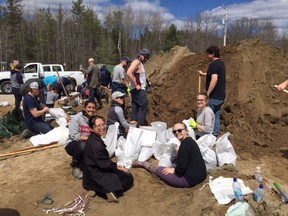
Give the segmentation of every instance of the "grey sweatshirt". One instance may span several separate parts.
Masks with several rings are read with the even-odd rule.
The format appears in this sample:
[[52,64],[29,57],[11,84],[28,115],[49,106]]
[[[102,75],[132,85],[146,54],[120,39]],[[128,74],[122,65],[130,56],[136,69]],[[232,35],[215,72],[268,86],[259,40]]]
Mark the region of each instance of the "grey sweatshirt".
[[83,112],[84,111],[80,112],[73,117],[69,125],[69,134],[64,147],[66,147],[70,142],[75,141],[79,141],[81,135],[89,136],[91,132],[88,124],[89,120],[83,113]]
[[199,124],[204,126],[205,128],[205,130],[201,132],[200,132],[197,130],[195,131],[197,136],[202,136],[206,134],[211,134],[213,132],[214,128],[215,120],[215,116],[213,110],[209,107],[208,106],[203,109],[203,110],[198,113],[197,114],[197,120],[196,120]]

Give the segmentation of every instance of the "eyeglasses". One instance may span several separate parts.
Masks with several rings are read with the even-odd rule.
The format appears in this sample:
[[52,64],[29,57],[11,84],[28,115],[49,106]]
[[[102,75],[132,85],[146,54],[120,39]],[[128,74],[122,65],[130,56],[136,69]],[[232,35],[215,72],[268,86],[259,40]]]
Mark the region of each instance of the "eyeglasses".
[[108,126],[104,124],[100,124],[102,125],[94,125],[94,128],[98,128],[96,129],[103,128],[104,129]]
[[171,131],[174,133],[172,134],[176,134],[177,132],[180,133],[184,130],[186,129],[178,129],[176,130]]
[[207,100],[204,99],[198,99],[195,101],[199,101],[202,102]]

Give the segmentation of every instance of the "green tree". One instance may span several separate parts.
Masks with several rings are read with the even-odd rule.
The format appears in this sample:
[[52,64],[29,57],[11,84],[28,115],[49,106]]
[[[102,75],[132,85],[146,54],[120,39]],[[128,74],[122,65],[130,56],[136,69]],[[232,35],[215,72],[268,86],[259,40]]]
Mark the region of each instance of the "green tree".
[[164,43],[163,47],[164,51],[170,50],[172,48],[177,45],[179,45],[179,40],[177,28],[175,24],[171,24],[168,29],[165,36]]

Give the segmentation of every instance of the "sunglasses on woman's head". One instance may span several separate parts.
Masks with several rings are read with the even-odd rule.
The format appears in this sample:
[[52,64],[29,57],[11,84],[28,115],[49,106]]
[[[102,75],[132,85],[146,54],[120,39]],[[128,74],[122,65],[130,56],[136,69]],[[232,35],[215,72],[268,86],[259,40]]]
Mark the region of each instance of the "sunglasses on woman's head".
[[178,129],[176,130],[171,131],[174,133],[172,134],[176,134],[177,132],[180,133],[184,130],[186,129]]

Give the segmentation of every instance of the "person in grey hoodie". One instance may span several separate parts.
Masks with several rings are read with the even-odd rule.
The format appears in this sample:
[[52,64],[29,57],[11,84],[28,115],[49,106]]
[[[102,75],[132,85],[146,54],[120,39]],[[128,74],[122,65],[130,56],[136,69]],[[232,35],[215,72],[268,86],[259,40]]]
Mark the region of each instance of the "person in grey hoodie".
[[69,125],[69,133],[68,138],[65,144],[65,149],[68,154],[73,157],[72,158],[71,166],[72,168],[72,173],[75,178],[81,179],[83,176],[82,170],[83,154],[84,149],[86,140],[87,140],[91,132],[89,126],[89,120],[92,116],[96,114],[96,102],[93,100],[89,100],[85,102],[84,106],[84,110],[75,115],[72,119]]
[[11,72],[10,79],[12,88],[12,92],[15,98],[15,109],[18,110],[19,110],[22,99],[22,94],[20,92],[20,88],[23,83],[23,76],[22,74],[23,68],[22,64],[17,64],[14,70],[11,70]]

